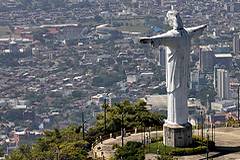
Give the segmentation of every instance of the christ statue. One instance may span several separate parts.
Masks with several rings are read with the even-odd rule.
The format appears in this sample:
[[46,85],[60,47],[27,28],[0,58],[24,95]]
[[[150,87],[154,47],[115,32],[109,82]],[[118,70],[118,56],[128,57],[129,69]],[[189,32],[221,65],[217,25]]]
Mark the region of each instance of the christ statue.
[[167,59],[166,79],[168,99],[168,118],[166,123],[173,124],[184,124],[188,123],[188,109],[187,105],[188,89],[189,65],[190,60],[191,44],[191,39],[201,36],[204,30],[208,26],[204,25],[188,28],[184,27],[180,16],[178,12],[174,10],[172,10],[167,13],[167,20],[169,24],[172,29],[162,34],[150,37],[141,37],[140,40],[141,43],[149,43],[154,47],[165,46],[166,48]]

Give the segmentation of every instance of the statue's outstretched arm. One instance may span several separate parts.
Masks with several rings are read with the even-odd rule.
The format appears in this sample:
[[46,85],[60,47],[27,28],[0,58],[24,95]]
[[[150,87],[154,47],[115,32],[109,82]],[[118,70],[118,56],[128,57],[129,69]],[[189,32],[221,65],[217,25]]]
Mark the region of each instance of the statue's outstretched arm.
[[195,27],[185,28],[185,29],[189,34],[191,38],[196,38],[200,37],[203,33],[204,29],[208,26],[206,25],[203,25]]
[[161,45],[168,46],[172,39],[173,39],[174,36],[175,35],[169,32],[167,32],[156,36],[148,37],[140,37],[139,42],[140,40],[140,43],[146,44],[150,44],[154,47],[156,48],[160,46]]

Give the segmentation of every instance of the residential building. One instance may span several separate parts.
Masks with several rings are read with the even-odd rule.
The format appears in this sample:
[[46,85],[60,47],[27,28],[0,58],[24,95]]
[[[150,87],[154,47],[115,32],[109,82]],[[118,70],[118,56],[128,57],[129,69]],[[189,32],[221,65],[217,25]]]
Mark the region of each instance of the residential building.
[[236,56],[237,55],[240,53],[240,42],[239,35],[235,34],[237,35],[234,35],[233,40],[233,52]]
[[229,75],[227,70],[223,69],[217,69],[217,86],[216,84],[217,88],[216,89],[218,98],[222,100],[230,98],[229,97]]

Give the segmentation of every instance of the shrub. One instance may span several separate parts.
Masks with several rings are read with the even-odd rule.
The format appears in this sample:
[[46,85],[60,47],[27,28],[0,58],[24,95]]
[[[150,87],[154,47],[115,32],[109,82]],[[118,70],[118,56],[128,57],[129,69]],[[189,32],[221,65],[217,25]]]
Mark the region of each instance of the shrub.
[[113,150],[119,148],[120,146],[118,144],[114,144],[112,147]]
[[115,154],[115,159],[118,160],[122,158],[122,159],[127,160],[143,160],[145,159],[145,155],[144,150],[142,146],[142,143],[138,142],[127,142],[127,144],[122,147],[118,148]]
[[158,160],[178,160],[172,157],[174,156],[168,155],[160,155],[158,158]]
[[[171,151],[170,154],[176,156],[181,156],[188,155],[201,154],[206,152],[207,150],[207,148],[209,148],[209,150],[214,150],[215,148],[215,142],[214,142],[210,140],[207,140],[205,137],[202,141],[202,138],[198,136],[193,136],[193,144],[192,148],[176,148]],[[207,146],[208,143],[208,147]]]
[[160,142],[158,141],[163,141],[163,136],[160,136],[162,137],[158,137],[156,140],[156,138],[152,138],[151,141],[151,143]]
[[176,156],[181,156],[188,155],[201,154],[206,152],[207,148],[206,146],[198,146],[200,147],[190,148],[176,148],[175,150],[171,150],[173,151],[169,154]]
[[193,136],[193,141],[198,144],[202,144],[203,146],[207,146],[207,142],[208,144],[209,151],[210,149],[211,151],[215,149],[215,142],[210,140],[208,140],[205,138],[204,137],[202,141],[202,138],[199,136]]

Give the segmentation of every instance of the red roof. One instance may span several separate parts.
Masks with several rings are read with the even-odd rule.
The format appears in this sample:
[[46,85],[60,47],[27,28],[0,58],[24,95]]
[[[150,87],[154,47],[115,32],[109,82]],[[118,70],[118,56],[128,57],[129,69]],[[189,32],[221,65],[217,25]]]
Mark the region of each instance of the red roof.
[[56,28],[48,28],[48,32],[51,34],[56,34],[60,31]]

